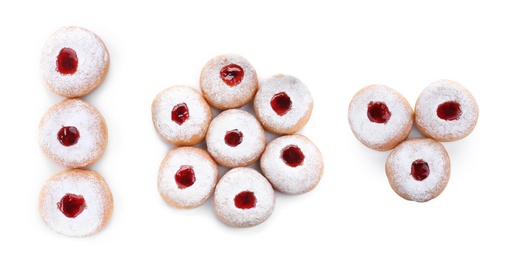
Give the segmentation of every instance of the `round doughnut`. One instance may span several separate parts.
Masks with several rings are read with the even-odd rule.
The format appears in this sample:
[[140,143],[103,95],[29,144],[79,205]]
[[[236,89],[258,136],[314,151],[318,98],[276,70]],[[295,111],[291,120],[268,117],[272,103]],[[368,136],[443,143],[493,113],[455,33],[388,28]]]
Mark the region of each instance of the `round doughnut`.
[[252,65],[242,56],[234,54],[226,54],[215,57],[206,63],[201,72],[200,79],[200,84],[203,95],[210,105],[218,109],[223,110],[234,108],[238,108],[250,102],[254,96],[258,88],[258,81],[256,72]]
[[322,177],[324,169],[324,164],[322,156],[318,148],[305,136],[296,134],[297,135],[288,135],[276,138],[267,145],[260,161],[260,166],[264,175],[270,182],[277,191],[289,194],[301,194],[309,191],[316,187]]
[[218,177],[218,168],[216,164],[206,151],[193,147],[180,147],[170,151],[161,163],[158,175],[158,190],[163,199],[169,204],[178,208],[194,208],[200,206],[207,200],[214,190]]
[[358,91],[352,99],[349,105],[348,116],[349,125],[353,133],[359,141],[369,148],[380,151],[384,151],[391,150],[403,141],[407,139],[413,126],[414,118],[413,111],[409,103],[403,96],[393,89],[383,85],[370,85]]
[[222,112],[211,121],[206,137],[207,150],[217,163],[230,168],[246,166],[258,160],[265,148],[265,133],[261,125],[253,115],[245,111],[237,109],[231,109]]
[[257,225],[269,218],[273,211],[275,202],[275,196],[273,188],[270,184],[260,173],[255,170],[250,168],[241,167],[232,169],[225,174],[219,181],[216,187],[214,197],[215,211],[224,223],[234,227],[249,227]]
[[392,150],[387,159],[385,168],[387,177],[392,188],[398,195],[407,200],[419,202],[426,202],[436,197],[442,193],[448,183],[450,176],[450,160],[447,152],[442,144],[430,138],[418,138],[405,141]]
[[259,90],[254,99],[254,111],[262,125],[266,130],[276,134],[292,134],[302,129],[310,118],[313,107],[313,98],[307,87],[300,80],[293,76],[279,74],[268,79],[260,85]]
[[107,145],[107,127],[104,119],[98,110],[84,100],[76,98],[77,99],[67,99],[60,102],[49,108],[42,118],[39,127],[39,144],[44,154],[55,163],[66,168],[79,168],[88,166],[94,163],[101,158]]
[[92,235],[103,229],[108,223],[112,214],[113,208],[113,198],[110,190],[106,182],[101,175],[94,171],[79,169],[70,169],[58,173],[54,175],[47,180],[40,193],[39,200],[39,208],[42,218],[49,227],[51,229],[66,236],[75,237],[82,237]]
[[110,60],[109,54],[106,47],[100,38],[92,32],[83,28],[77,27],[63,27],[52,34],[45,44],[42,51],[41,66],[41,72],[43,79],[50,91],[60,96],[68,98],[80,97],[89,93],[99,86],[104,80],[107,74],[109,68]]
[[193,145],[198,143],[204,139],[209,125],[212,118],[212,113],[211,109],[200,93],[191,87],[185,86],[174,86],[164,90],[157,95],[152,104],[152,120],[155,128],[159,135],[167,142],[177,146],[188,145]]
[[426,136],[434,139],[438,141],[453,141],[461,139],[467,136],[473,131],[478,119],[479,110],[476,101],[470,92],[460,84],[456,82],[448,80],[440,80],[432,83],[422,91],[415,105],[415,121],[420,131]]

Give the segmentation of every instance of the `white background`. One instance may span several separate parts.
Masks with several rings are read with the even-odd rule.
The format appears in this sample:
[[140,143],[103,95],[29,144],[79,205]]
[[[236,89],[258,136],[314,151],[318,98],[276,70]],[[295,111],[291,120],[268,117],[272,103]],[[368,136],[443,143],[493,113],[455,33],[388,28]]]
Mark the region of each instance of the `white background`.
[[[505,148],[505,95],[507,68],[507,8],[499,1],[476,1],[475,5],[462,1],[423,1],[417,4],[406,1],[356,1],[352,4],[329,1],[169,1],[163,4],[152,1],[45,1],[3,1],[0,5],[0,153],[0,259],[122,259],[128,257],[135,259],[261,259],[265,258],[290,259],[461,259],[505,259],[507,236]],[[237,53],[247,58],[256,69],[261,81],[277,73],[294,75],[306,83],[313,95],[315,103],[312,117],[302,132],[320,148],[325,160],[325,174],[316,189],[304,195],[290,196],[277,193],[274,213],[264,224],[240,230],[227,226],[216,216],[211,199],[200,208],[189,210],[174,209],[163,201],[157,192],[156,179],[159,164],[171,147],[158,137],[151,120],[151,103],[158,92],[172,85],[183,84],[198,88],[200,69],[210,58],[225,53]],[[40,52],[48,36],[62,26],[80,26],[95,32],[107,45],[111,58],[110,70],[106,80],[98,89],[84,98],[101,111],[109,127],[109,143],[104,157],[90,168],[103,174],[115,198],[115,208],[109,225],[94,236],[83,238],[69,238],[50,231],[38,213],[38,194],[46,179],[62,169],[45,158],[38,146],[38,122],[47,109],[62,99],[49,91],[43,84],[39,71]],[[399,91],[413,106],[421,90],[433,81],[444,78],[454,80],[468,88],[477,100],[480,110],[479,121],[473,133],[463,140],[444,144],[452,159],[452,176],[446,189],[438,198],[426,203],[407,202],[390,189],[384,170],[385,160],[389,153],[370,150],[357,141],[348,126],[347,111],[349,101],[360,88],[373,83],[385,84]]]

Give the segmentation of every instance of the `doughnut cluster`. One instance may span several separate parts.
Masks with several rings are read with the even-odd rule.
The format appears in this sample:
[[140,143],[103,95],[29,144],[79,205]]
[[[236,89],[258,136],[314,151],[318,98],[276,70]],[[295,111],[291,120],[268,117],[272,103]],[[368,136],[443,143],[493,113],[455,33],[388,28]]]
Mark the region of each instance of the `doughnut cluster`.
[[[467,136],[473,131],[478,119],[478,105],[471,93],[459,83],[448,80],[439,80],[432,83],[421,92],[416,102],[414,110],[403,96],[393,89],[383,85],[372,85],[365,87],[357,92],[350,102],[348,113],[348,119],[351,130],[358,140],[369,148],[380,151],[392,150],[387,159],[385,169],[388,180],[392,188],[398,195],[407,200],[421,202],[426,202],[436,197],[443,192],[450,178],[450,160],[447,151],[440,142],[447,142],[459,140]],[[414,123],[426,138],[407,139],[413,127]]]
[[[319,182],[322,176],[324,164],[320,150],[306,137],[296,133],[303,128],[310,118],[313,106],[313,98],[305,84],[295,77],[286,75],[276,75],[259,84],[255,69],[244,57],[234,54],[219,55],[208,61],[202,69],[200,77],[200,88],[202,95],[190,86],[175,86],[165,89],[156,96],[152,104],[152,118],[155,129],[163,140],[178,147],[170,151],[161,163],[158,174],[158,190],[162,198],[169,204],[178,208],[194,208],[200,206],[213,194],[216,213],[224,223],[234,227],[249,227],[257,225],[269,218],[273,211],[275,203],[275,189],[283,193],[292,194],[301,194],[312,190]],[[255,115],[239,109],[253,100]],[[219,178],[217,163],[231,169]],[[266,130],[279,136],[266,145]],[[247,166],[260,160],[261,173]],[[205,140],[206,150],[191,146]],[[221,112],[213,119],[211,108],[217,109]]]
[[64,27],[53,33],[44,45],[40,64],[42,77],[49,90],[65,99],[49,108],[42,118],[39,125],[39,145],[43,153],[52,161],[59,166],[67,169],[57,173],[50,177],[43,186],[39,196],[39,208],[42,218],[51,229],[61,234],[72,237],[80,237],[92,235],[100,231],[107,225],[112,214],[113,206],[113,198],[110,190],[104,178],[97,172],[85,169],[101,158],[107,145],[107,125],[100,112],[93,106],[81,98],[97,88],[104,80],[107,74],[109,66],[109,54],[105,45],[97,35],[85,29],[77,27]]

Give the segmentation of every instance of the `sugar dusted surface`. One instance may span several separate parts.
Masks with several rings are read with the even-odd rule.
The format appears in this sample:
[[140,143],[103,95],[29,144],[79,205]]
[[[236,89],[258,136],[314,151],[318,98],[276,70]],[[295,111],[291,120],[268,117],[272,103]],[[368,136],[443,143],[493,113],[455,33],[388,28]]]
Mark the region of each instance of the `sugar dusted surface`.
[[[265,176],[273,185],[276,189],[284,193],[293,194],[301,194],[312,190],[319,182],[322,176],[324,168],[324,164],[322,156],[318,148],[307,138],[301,135],[287,135],[275,139],[268,144],[260,160],[261,168]],[[286,164],[281,157],[282,150],[289,145],[295,145],[300,148],[305,157],[301,165],[296,167],[291,167]]]
[[[441,143],[428,138],[422,139],[411,139],[404,142],[396,147],[387,158],[386,166],[386,170],[390,169],[390,174],[386,174],[392,187],[401,197],[418,202],[424,202],[432,199],[440,194],[446,186],[450,177],[450,160],[446,151]],[[411,168],[413,161],[421,159],[428,163],[430,173],[428,177],[422,181],[418,181],[413,178],[411,174]]]
[[[158,176],[158,189],[162,197],[172,205],[183,208],[193,208],[201,205],[207,200],[214,190],[218,177],[218,169],[216,164],[206,151],[193,147],[180,147],[170,151],[160,165]],[[174,177],[176,173],[182,165],[187,165],[193,167],[196,181],[191,186],[184,189],[179,189]]]
[[[68,97],[79,97],[87,94],[101,84],[104,79],[109,67],[109,54],[105,46],[98,36],[88,30],[78,27],[64,27],[52,34],[45,44],[42,51],[41,66],[41,70],[42,76],[46,84],[51,91],[61,96]],[[71,48],[76,52],[78,59],[78,67],[75,73],[68,75],[64,75],[57,71],[56,61],[59,53],[64,48]]]
[[[253,169],[241,167],[232,169],[225,174],[219,181],[215,190],[214,202],[216,212],[226,224],[236,227],[249,227],[257,225],[269,218],[273,211],[275,203],[275,196],[274,191],[271,185],[260,173]],[[235,196],[244,191],[252,191],[257,198],[256,207],[248,209],[240,209],[235,206],[234,201]]]

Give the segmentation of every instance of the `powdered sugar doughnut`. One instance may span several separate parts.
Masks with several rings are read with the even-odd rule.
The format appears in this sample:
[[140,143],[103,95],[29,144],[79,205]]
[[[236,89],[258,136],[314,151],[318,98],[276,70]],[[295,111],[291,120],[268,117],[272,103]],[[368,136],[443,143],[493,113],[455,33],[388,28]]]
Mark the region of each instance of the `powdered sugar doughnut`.
[[415,116],[416,124],[423,134],[438,141],[454,141],[464,138],[472,132],[478,120],[478,106],[475,99],[469,91],[458,83],[448,80],[439,80],[431,84],[422,91],[416,103],[415,110]]
[[49,90],[58,95],[69,98],[84,96],[99,86],[104,80],[108,72],[110,60],[109,54],[106,47],[100,38],[90,31],[79,27],[64,27],[53,33],[47,41],[42,51],[41,66],[42,76]]
[[258,81],[256,72],[252,65],[243,57],[235,54],[227,54],[218,56],[210,60],[202,69],[200,77],[200,84],[203,95],[210,105],[218,109],[223,110],[233,108],[238,108],[250,102],[254,96],[258,88]]
[[254,110],[259,120],[265,129],[276,134],[292,134],[302,129],[309,119],[311,115],[313,107],[313,98],[307,87],[300,80],[293,76],[279,74],[270,78],[260,85],[259,91],[257,93],[254,100]]
[[155,129],[164,140],[174,145],[193,145],[198,143],[203,140],[205,136],[212,117],[211,109],[199,92],[192,88],[187,86],[174,86],[164,90],[157,95],[152,104],[152,118]]
[[443,192],[450,178],[450,160],[447,152],[442,144],[429,138],[418,138],[408,140],[402,143],[395,148],[387,158],[386,167],[386,174],[390,184],[394,191],[400,196],[408,200],[420,202],[426,202],[436,197]]
[[42,150],[47,157],[60,166],[67,168],[79,168],[88,166],[96,162],[104,153],[107,143],[107,126],[100,112],[90,104],[83,100],[79,99],[66,99],[49,108],[42,118],[39,127],[39,144]]
[[263,173],[276,190],[289,194],[301,194],[312,190],[319,182],[322,176],[324,168],[324,164],[322,156],[319,150],[309,139],[302,135],[287,135],[275,139],[268,144],[260,160],[260,165]]
[[40,193],[39,200],[39,208],[42,218],[51,229],[61,234],[72,237],[80,237],[92,235],[103,229],[108,223],[113,211],[113,197],[106,182],[101,175],[94,171],[79,169],[71,169],[57,173],[47,180]]
[[214,197],[215,210],[224,223],[234,227],[249,227],[257,225],[263,222],[270,217],[274,208],[275,200],[274,190],[270,184],[260,173],[253,169],[241,167],[232,169],[221,178],[216,187]]
[[403,96],[393,89],[383,85],[370,85],[358,91],[352,99],[349,106],[348,115],[349,124],[353,133],[359,141],[368,147],[376,150],[383,151],[390,150],[403,141],[407,139],[413,126],[414,118],[412,109],[409,103]]
[[211,122],[206,136],[206,140],[208,151],[218,164],[228,167],[239,167],[248,165],[259,159],[265,147],[265,133],[260,124],[255,117],[246,111],[235,109],[231,109],[222,112],[216,117]]
[[180,208],[194,208],[203,204],[209,197],[213,191],[217,182],[218,176],[218,168],[216,164],[206,151],[193,147],[180,147],[170,151],[162,162],[158,174],[158,190],[164,200],[171,205]]

